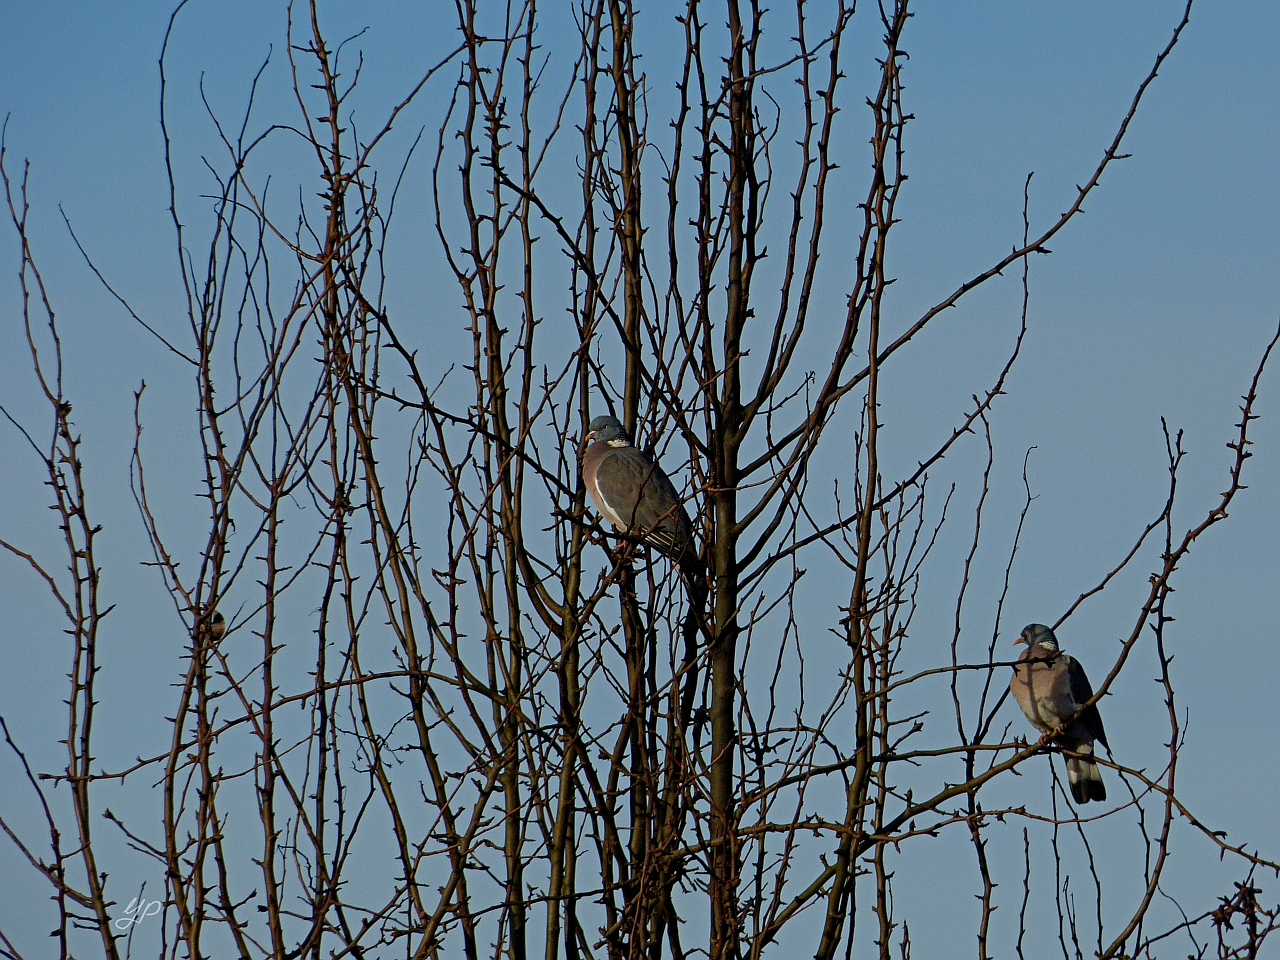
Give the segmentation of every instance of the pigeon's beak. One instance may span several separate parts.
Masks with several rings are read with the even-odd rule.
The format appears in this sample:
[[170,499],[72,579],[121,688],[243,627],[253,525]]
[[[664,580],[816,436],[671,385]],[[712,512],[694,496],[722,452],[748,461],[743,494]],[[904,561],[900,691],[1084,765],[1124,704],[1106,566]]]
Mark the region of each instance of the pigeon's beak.
[[1021,636],[1012,642],[1016,645],[1019,644],[1025,644],[1028,642],[1026,638]]
[[588,432],[580,443],[578,449],[578,456],[580,460],[595,436],[593,432]]

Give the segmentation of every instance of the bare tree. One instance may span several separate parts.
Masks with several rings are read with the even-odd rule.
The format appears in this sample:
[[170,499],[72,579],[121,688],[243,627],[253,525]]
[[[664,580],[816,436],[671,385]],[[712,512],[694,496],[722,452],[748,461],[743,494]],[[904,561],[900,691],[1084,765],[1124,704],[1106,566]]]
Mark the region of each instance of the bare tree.
[[[904,175],[908,0],[861,12],[840,0],[769,12],[755,0],[689,1],[678,16],[685,44],[670,117],[641,63],[646,21],[631,0],[575,0],[575,37],[543,45],[538,4],[457,0],[458,38],[373,128],[358,129],[348,107],[363,61],[326,37],[317,4],[291,6],[287,47],[297,114],[260,129],[219,120],[218,195],[206,230],[187,225],[162,111],[186,328],[139,323],[194,380],[207,527],[194,552],[167,526],[146,437],[146,386],[138,388],[131,489],[186,642],[168,740],[119,770],[92,764],[99,622],[111,612],[93,550],[101,521],[86,488],[53,307],[27,240],[26,181],[0,153],[21,268],[30,360],[49,411],[46,432],[15,423],[47,476],[66,553],[60,561],[3,541],[57,597],[71,638],[65,768],[40,772],[9,739],[27,783],[4,803],[42,809],[52,840],[48,853],[4,822],[5,832],[55,894],[61,957],[91,949],[74,928],[91,930],[105,957],[127,955],[121,900],[97,854],[102,829],[116,830],[163,872],[163,956],[756,957],[781,950],[911,956],[910,927],[895,906],[896,853],[945,831],[968,836],[977,869],[977,956],[1022,955],[1027,927],[1054,919],[1063,956],[1153,957],[1191,942],[1198,956],[1253,957],[1278,924],[1252,877],[1280,865],[1202,825],[1176,791],[1182,724],[1165,645],[1172,583],[1191,545],[1222,519],[1240,490],[1267,345],[1242,401],[1225,492],[1189,530],[1173,522],[1182,438],[1167,430],[1168,496],[1123,558],[1056,621],[1058,626],[1161,537],[1160,563],[1089,706],[1107,694],[1140,644],[1155,647],[1168,714],[1168,763],[1157,773],[1099,760],[1127,797],[1088,817],[1055,782],[1049,813],[1029,802],[987,804],[991,787],[1055,748],[1052,735],[1025,741],[1002,713],[1010,661],[997,650],[1000,617],[976,646],[961,625],[983,526],[996,452],[990,422],[1027,330],[1030,260],[1071,223],[1121,151],[1130,122],[1189,19],[1190,2],[1071,207],[1047,225],[1031,224],[1027,177],[1022,235],[1012,249],[905,324],[887,315],[888,250]],[[1000,372],[903,476],[882,467],[881,427],[885,378],[913,376],[893,359],[969,292],[1020,269],[1023,308]],[[576,453],[591,418],[608,411],[681,482],[707,574],[680,580],[656,550],[602,525],[589,507]],[[414,311],[389,306],[388,235],[409,157],[383,161],[387,135],[417,97],[448,98],[446,121],[409,151],[433,151],[430,178],[437,255],[458,287]],[[927,565],[954,496],[929,484],[937,464],[961,442],[985,444],[986,462],[949,644],[921,651],[912,624],[922,596],[939,592]],[[1240,862],[1245,878],[1218,906],[1153,933],[1153,909],[1179,817]],[[1125,920],[1105,926],[1091,831],[1132,811],[1145,856],[1140,886],[1121,892]],[[833,136],[864,96],[871,118],[869,169],[855,198],[835,190]],[[301,138],[314,166],[294,172],[303,200],[280,202],[253,173],[257,153],[279,138]],[[844,74],[851,30],[876,18],[883,38],[874,89],[851,90]],[[843,570],[839,618],[817,625],[804,574],[816,562]],[[1032,898],[1032,838],[1054,850],[1053,899]],[[118,817],[92,798],[103,780],[133,786],[139,807]],[[813,635],[832,631],[843,641],[843,662],[812,667]],[[954,715],[954,734],[926,740],[920,702]],[[998,890],[992,845],[1020,865],[1021,889]],[[1016,943],[995,942],[991,919],[1001,904],[1019,916]],[[846,292],[843,316],[814,305],[820,283]],[[853,246],[832,247],[831,219],[855,223]],[[1076,864],[1057,843],[1074,831],[1087,854]],[[74,798],[70,821],[49,797],[63,783]],[[992,824],[1025,821],[1015,850]],[[813,469],[820,452],[835,451],[835,475]],[[467,338],[451,340],[459,293]]]

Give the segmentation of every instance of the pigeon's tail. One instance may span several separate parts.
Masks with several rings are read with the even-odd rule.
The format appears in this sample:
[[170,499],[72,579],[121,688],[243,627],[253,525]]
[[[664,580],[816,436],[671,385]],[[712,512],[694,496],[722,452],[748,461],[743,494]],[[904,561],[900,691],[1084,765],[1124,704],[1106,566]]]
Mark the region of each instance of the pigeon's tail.
[[676,561],[691,605],[697,599],[699,607],[705,607],[707,592],[707,586],[706,582],[707,574],[706,567],[698,554],[690,545]]
[[1069,783],[1075,803],[1082,804],[1093,800],[1102,801],[1106,799],[1106,791],[1098,766],[1092,758],[1093,748],[1092,743],[1080,743],[1074,749],[1079,756],[1067,756],[1066,763]]
[[708,614],[707,605],[708,591],[705,566],[697,555],[689,549],[679,563],[681,578],[686,591],[687,609],[683,630],[684,648],[681,668],[684,675],[681,700],[681,723],[687,729],[691,721],[698,687],[698,674],[697,665],[699,634],[708,631],[707,622]]

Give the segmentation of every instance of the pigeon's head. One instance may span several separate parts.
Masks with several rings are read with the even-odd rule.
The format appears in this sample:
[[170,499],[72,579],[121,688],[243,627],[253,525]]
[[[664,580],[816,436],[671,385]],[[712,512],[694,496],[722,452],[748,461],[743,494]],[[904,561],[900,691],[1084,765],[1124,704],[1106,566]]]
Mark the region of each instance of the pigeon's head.
[[1032,623],[1024,627],[1019,638],[1013,642],[1017,644],[1024,643],[1030,646],[1040,645],[1051,651],[1057,652],[1058,648],[1058,643],[1053,631],[1049,626],[1038,623]]
[[587,433],[583,441],[583,446],[595,442],[622,441],[630,444],[630,439],[621,422],[612,416],[605,415],[594,418],[589,425]]

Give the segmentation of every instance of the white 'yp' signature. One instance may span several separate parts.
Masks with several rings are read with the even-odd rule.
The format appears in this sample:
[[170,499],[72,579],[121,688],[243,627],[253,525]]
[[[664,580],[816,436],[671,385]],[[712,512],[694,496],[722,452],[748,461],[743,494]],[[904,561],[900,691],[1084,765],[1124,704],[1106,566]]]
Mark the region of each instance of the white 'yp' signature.
[[131,925],[136,924],[147,917],[159,914],[162,905],[160,901],[147,901],[140,896],[132,899],[125,911],[126,915],[113,921],[113,925],[119,930],[123,931],[128,929]]

